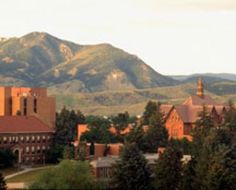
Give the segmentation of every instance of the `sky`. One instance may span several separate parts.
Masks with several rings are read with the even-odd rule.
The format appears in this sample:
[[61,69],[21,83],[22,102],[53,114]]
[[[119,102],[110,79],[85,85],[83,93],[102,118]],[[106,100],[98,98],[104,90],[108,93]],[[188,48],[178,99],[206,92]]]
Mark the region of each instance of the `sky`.
[[146,63],[162,74],[172,75],[176,75],[196,73],[236,73],[236,0],[0,0],[0,37],[19,37],[34,31],[46,32],[58,37],[64,39],[80,44],[88,44],[109,43],[130,53],[136,55]]

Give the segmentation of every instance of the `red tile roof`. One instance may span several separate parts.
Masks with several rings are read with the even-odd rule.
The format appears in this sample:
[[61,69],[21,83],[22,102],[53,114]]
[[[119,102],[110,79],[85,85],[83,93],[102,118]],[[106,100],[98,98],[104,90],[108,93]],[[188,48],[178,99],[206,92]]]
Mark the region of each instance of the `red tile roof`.
[[1,116],[0,119],[0,133],[44,133],[49,133],[54,132],[53,130],[37,118],[33,116]]

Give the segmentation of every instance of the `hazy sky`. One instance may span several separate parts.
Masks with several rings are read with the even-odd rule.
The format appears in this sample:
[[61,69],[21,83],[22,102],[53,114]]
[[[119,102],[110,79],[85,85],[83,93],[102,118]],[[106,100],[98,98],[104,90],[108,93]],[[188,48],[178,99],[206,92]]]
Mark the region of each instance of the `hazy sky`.
[[81,44],[85,44],[110,43],[133,54],[135,54],[160,73],[167,74],[184,74],[204,72],[227,72],[236,73],[236,0],[0,0],[0,36],[3,37],[21,36],[33,31],[40,31],[47,32],[60,38],[66,39]]

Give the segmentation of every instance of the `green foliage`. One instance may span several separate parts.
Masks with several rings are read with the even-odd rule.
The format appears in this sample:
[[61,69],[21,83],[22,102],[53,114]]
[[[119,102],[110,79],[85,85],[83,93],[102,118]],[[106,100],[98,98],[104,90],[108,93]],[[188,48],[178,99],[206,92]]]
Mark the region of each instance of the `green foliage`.
[[140,150],[144,150],[144,132],[143,127],[142,125],[138,125],[136,124],[127,136],[126,135],[125,141],[129,143],[136,143],[136,144]]
[[165,127],[164,120],[164,116],[161,112],[160,108],[160,104],[158,103],[153,102],[149,102],[146,107],[143,118],[145,124],[146,122],[149,126],[147,132],[144,134],[143,139],[143,151],[148,152],[153,152],[153,153],[157,152],[158,147],[166,146],[167,145],[168,137],[168,132]]
[[[60,112],[56,114],[56,128],[55,135],[53,141],[52,147],[47,153],[47,162],[51,162],[53,163],[57,162],[65,156],[66,152],[66,150],[72,149],[72,145],[71,143],[75,140],[77,133],[76,134],[77,129],[77,125],[80,123],[81,124],[85,122],[85,118],[83,114],[79,111],[77,111],[77,113],[73,110],[68,110],[64,107]],[[71,152],[69,157],[69,153],[66,157],[68,158],[72,158],[71,154]]]
[[235,147],[235,141],[233,140],[234,136],[229,131],[229,128],[215,128],[211,130],[208,135],[204,140],[202,147],[199,153],[196,158],[197,162],[195,169],[196,177],[195,181],[195,185],[196,189],[223,189],[224,185],[229,184],[228,189],[234,189],[235,187],[232,182],[233,178],[235,181],[236,169],[236,164],[235,160],[236,156]]
[[116,116],[113,116],[111,119],[113,126],[116,130],[116,137],[119,142],[124,142],[124,137],[121,133],[124,129],[128,127],[130,117],[129,116],[128,112],[124,112],[126,113],[120,113]]
[[195,184],[196,176],[195,169],[196,165],[196,161],[194,157],[192,157],[192,158],[187,164],[183,165],[183,173],[182,175],[181,188],[179,189],[184,190],[197,190]]
[[13,165],[16,160],[16,158],[12,151],[9,149],[0,149],[0,168],[5,168],[13,166]]
[[135,143],[131,143],[133,144],[126,144],[120,156],[120,160],[114,165],[114,169],[113,182],[114,188],[119,189],[135,190],[138,189],[142,190],[143,189],[147,189],[147,190],[151,189],[150,180],[150,170],[147,164],[147,162],[145,158],[140,151]]
[[30,189],[82,189],[96,189],[94,185],[95,183],[91,173],[89,164],[86,162],[63,160],[58,166],[45,171],[46,172],[41,173],[39,177],[30,185]]
[[168,146],[173,147],[177,148],[175,149],[182,150],[180,151],[184,154],[190,155],[193,151],[193,143],[188,140],[189,139],[184,138],[182,139],[170,139],[168,142]]
[[223,125],[227,126],[230,130],[235,131],[236,131],[236,110],[233,103],[230,100],[229,103],[229,108],[225,114],[224,119],[224,123]]
[[2,174],[0,172],[0,190],[6,190],[7,188],[6,183]]
[[104,144],[113,142],[114,141],[114,137],[113,136],[110,132],[109,130],[110,126],[110,122],[109,120],[102,117],[96,116],[90,116],[86,118],[86,123],[87,123],[90,130],[84,133],[83,134],[81,137],[81,141],[86,141],[92,143],[104,143]]
[[236,182],[235,184],[236,178],[236,146],[230,147],[228,147],[224,145],[220,145],[217,151],[213,152],[210,161],[209,166],[206,177],[206,188],[208,189],[221,190],[226,188],[229,190],[235,190],[236,188]]
[[168,190],[174,190],[179,189],[181,184],[182,166],[181,160],[182,156],[182,154],[179,150],[169,147],[160,156],[156,163],[155,176],[154,185],[155,189]]
[[206,137],[208,136],[210,131],[214,126],[214,125],[213,121],[211,117],[207,111],[207,110],[206,106],[203,106],[203,108],[202,112],[199,113],[199,119],[196,121],[195,126],[195,127],[192,132],[193,142],[193,154],[196,156],[202,148],[202,146]]

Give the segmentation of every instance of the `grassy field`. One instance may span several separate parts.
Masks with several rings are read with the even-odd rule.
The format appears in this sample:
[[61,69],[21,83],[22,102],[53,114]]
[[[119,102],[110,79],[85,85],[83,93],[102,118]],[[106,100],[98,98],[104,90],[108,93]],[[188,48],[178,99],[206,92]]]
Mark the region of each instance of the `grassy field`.
[[50,168],[45,168],[32,171],[30,171],[26,173],[19,175],[16,176],[5,181],[7,181],[7,183],[17,182],[32,183],[37,177],[39,175],[43,172],[51,168],[49,167]]
[[22,169],[16,168],[9,168],[5,169],[1,169],[1,172],[3,175],[4,176],[10,175],[17,172],[22,171]]

